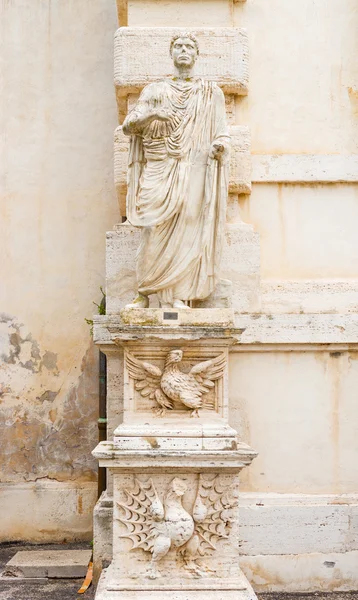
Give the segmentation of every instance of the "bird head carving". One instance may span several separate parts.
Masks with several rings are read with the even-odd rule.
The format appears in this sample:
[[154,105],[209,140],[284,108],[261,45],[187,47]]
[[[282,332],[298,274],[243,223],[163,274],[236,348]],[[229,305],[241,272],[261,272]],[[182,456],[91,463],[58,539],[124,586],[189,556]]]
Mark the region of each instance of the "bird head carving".
[[171,351],[167,354],[166,361],[166,366],[177,362],[181,362],[183,355],[183,351],[180,349],[175,349]]
[[187,485],[185,481],[181,479],[177,478],[174,478],[171,483],[169,487],[169,490],[175,494],[176,496],[181,497],[184,495],[187,490]]

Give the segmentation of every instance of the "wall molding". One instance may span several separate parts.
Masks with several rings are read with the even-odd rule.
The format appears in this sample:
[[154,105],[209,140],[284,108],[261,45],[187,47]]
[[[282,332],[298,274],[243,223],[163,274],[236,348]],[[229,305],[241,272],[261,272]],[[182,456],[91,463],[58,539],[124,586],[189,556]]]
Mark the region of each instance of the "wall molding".
[[271,155],[253,155],[252,156],[252,183],[358,183],[358,154],[344,155],[323,155],[293,154]]

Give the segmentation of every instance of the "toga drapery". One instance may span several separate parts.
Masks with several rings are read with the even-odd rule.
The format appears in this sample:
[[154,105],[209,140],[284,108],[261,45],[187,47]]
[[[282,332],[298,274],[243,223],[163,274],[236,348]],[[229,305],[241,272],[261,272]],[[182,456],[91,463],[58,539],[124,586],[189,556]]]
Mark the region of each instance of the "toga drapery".
[[[134,110],[127,117],[126,121],[130,123],[133,113],[140,115],[156,109],[164,109],[171,115],[170,122],[154,121],[136,134],[131,134],[128,176],[127,215],[130,224],[144,228],[137,257],[138,291],[145,295],[157,293],[161,303],[172,303],[174,299],[189,300],[207,298],[214,289],[218,274],[222,240],[224,233],[228,184],[228,153],[230,142],[226,121],[224,94],[216,84],[200,79],[183,81],[168,79],[145,87]],[[222,159],[218,160],[209,157],[209,149],[214,142],[222,144],[225,149]]]

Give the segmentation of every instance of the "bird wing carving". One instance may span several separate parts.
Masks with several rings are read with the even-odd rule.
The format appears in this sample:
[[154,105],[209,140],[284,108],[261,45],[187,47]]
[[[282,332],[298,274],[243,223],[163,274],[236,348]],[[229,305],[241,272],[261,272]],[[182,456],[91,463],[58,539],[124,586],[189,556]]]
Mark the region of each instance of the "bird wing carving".
[[205,389],[205,392],[209,391],[214,385],[213,381],[219,379],[223,374],[226,361],[226,357],[224,353],[212,359],[194,365],[190,371],[190,374],[194,376],[196,380],[201,386],[209,389]]
[[227,539],[229,536],[229,531],[234,517],[233,512],[233,508],[238,505],[238,500],[235,495],[233,487],[222,481],[220,475],[210,478],[207,476],[200,475],[198,491],[193,510],[193,516],[195,523],[195,531],[199,539],[199,546],[198,551],[201,556],[208,554],[216,550],[216,544],[221,539]]
[[131,378],[135,380],[135,389],[138,390],[143,397],[148,397],[151,399],[155,399],[162,408],[173,409],[173,403],[164,393],[161,388],[161,384],[162,370],[156,366],[148,362],[139,360],[129,352],[126,353],[126,361],[128,372]]
[[[222,377],[226,362],[226,357],[224,353],[212,359],[199,363],[192,367],[189,374],[191,375],[194,380],[193,382],[200,393],[203,394],[207,393],[215,386],[214,381]],[[213,408],[207,402],[206,404],[206,408]]]
[[160,533],[157,528],[159,524],[164,518],[164,508],[158,496],[152,480],[144,483],[135,478],[135,487],[131,490],[123,489],[124,501],[116,503],[120,512],[118,519],[126,528],[126,533],[119,537],[128,538],[133,542],[132,550],[140,548],[146,551],[152,551],[156,539]]

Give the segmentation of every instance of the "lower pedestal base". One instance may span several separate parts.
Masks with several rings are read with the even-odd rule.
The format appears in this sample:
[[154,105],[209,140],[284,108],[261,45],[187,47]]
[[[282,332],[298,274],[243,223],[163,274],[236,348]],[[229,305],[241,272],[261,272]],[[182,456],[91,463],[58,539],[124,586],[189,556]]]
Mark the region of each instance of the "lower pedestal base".
[[256,595],[244,574],[240,570],[240,578],[239,589],[233,590],[214,589],[210,590],[205,589],[189,590],[121,590],[114,591],[107,589],[110,576],[110,571],[111,567],[103,571],[99,581],[96,593],[95,600],[158,600],[158,596],[162,600],[258,600]]

